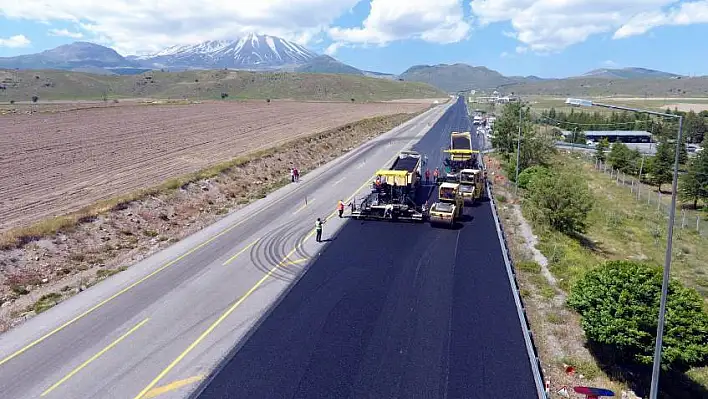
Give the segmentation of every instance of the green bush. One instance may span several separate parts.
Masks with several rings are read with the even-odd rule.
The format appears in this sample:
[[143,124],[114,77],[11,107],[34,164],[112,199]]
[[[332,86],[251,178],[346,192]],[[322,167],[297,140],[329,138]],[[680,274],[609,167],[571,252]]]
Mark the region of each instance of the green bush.
[[559,232],[567,234],[586,231],[587,225],[587,217],[593,206],[593,197],[586,182],[579,173],[569,170],[551,171],[547,174],[539,174],[529,182],[527,194],[523,204],[531,219],[538,223],[546,224]]
[[[610,261],[589,272],[572,287],[567,304],[581,315],[581,324],[589,341],[612,347],[619,359],[636,364],[651,365],[655,342],[662,277],[662,269],[647,264],[627,261]],[[705,365],[708,361],[708,314],[703,307],[703,300],[696,291],[682,286],[678,281],[671,281],[669,289],[663,345],[662,366],[685,372],[689,367]]]
[[519,175],[519,187],[526,189],[528,188],[530,182],[538,176],[543,175],[547,175],[550,173],[548,168],[539,165],[535,166],[524,169]]

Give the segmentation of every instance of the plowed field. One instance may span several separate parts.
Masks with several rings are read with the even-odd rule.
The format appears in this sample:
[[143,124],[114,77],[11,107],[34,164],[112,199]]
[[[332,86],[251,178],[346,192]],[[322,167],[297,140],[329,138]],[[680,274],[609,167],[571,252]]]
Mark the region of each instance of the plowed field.
[[260,102],[232,102],[177,106],[126,106],[76,110],[51,114],[11,115],[0,118],[0,231],[49,217],[77,210],[96,201],[160,183],[170,178],[192,172],[251,151],[272,146],[295,137],[315,133],[369,117],[421,110],[428,105],[404,103],[369,103],[365,104],[274,102],[270,105]]

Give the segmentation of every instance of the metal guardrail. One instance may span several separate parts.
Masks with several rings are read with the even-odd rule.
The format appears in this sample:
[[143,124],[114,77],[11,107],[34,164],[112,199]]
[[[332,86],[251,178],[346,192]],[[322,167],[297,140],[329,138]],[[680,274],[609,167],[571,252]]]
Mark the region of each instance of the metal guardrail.
[[[507,238],[499,219],[498,214],[497,205],[493,195],[492,185],[487,180],[486,190],[490,203],[498,237],[501,245],[504,260],[508,276],[513,293],[518,315],[522,328],[534,380],[536,386],[537,394],[539,399],[549,399],[543,374],[543,371],[540,360],[526,312],[520,293],[520,291],[513,265],[513,261],[509,255],[509,248]],[[480,156],[480,163],[485,170],[487,169],[482,156]]]

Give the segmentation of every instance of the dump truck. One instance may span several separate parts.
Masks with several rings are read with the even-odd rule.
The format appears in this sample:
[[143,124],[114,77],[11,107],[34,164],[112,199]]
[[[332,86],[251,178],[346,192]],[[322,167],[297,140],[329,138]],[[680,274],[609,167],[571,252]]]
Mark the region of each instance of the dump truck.
[[484,184],[482,169],[464,169],[459,172],[460,180],[460,191],[466,203],[468,202],[474,204],[482,195]]
[[416,199],[417,190],[420,184],[421,173],[421,155],[414,151],[401,151],[388,169],[377,170],[375,179],[372,185],[372,191],[365,196],[358,204],[354,203],[351,215],[355,219],[380,219],[417,221],[421,222],[425,219],[422,207],[417,205]]
[[477,155],[480,151],[472,149],[472,141],[470,132],[452,132],[450,136],[450,144],[447,150],[444,150],[448,155],[444,162],[445,164],[445,173],[441,179],[439,179],[439,183],[460,183],[460,171],[464,169],[472,169],[477,168]]
[[431,206],[428,217],[431,225],[444,225],[453,227],[458,220],[463,214],[464,206],[464,199],[460,190],[460,184],[445,182],[440,185],[438,193],[438,201]]

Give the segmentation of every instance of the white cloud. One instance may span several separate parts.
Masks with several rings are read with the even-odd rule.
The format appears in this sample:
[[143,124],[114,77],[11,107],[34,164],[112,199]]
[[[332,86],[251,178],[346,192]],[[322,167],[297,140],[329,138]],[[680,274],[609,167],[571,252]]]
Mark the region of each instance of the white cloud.
[[0,16],[32,20],[41,22],[64,21],[75,23],[92,36],[91,40],[101,38],[121,53],[128,54],[158,51],[175,44],[189,44],[212,39],[232,39],[249,32],[267,33],[305,44],[321,35],[335,19],[356,5],[361,0],[263,0],[250,2],[227,0],[155,0],[149,1],[117,0],[97,2],[90,0],[65,0],[48,2],[44,0],[0,1]]
[[369,15],[363,22],[362,27],[356,28],[333,28],[329,30],[330,37],[341,45],[353,44],[368,45],[385,45],[394,41],[416,38],[429,42],[445,44],[457,42],[464,39],[470,31],[470,24],[464,20],[462,0],[371,0],[371,9]]
[[612,32],[623,27],[638,15],[660,12],[663,7],[673,4],[678,0],[497,0],[471,0],[470,4],[472,11],[478,18],[481,25],[509,20],[516,33],[516,38],[532,51],[540,53],[547,53],[559,51],[567,47],[584,41],[592,35]]
[[66,29],[50,29],[49,34],[53,36],[57,36],[68,37],[78,39],[83,37],[83,34],[79,32],[73,32],[69,31]]
[[674,7],[666,12],[658,11],[653,11],[640,14],[635,16],[619,29],[615,33],[613,37],[617,39],[643,34],[654,28],[661,26],[674,25],[686,25],[702,23],[708,23],[708,0],[685,3],[681,3],[678,7]]
[[617,63],[612,60],[605,60],[602,64],[603,66],[612,68],[613,67],[617,67],[618,65]]
[[507,58],[511,57],[511,53],[510,55],[509,53],[505,51],[500,54],[501,59],[502,58]]
[[336,42],[331,44],[325,49],[325,54],[328,55],[332,56],[336,54],[337,50],[343,45],[340,43]]
[[0,38],[0,47],[18,48],[30,46],[31,42],[26,36],[22,35],[15,35],[8,38]]

